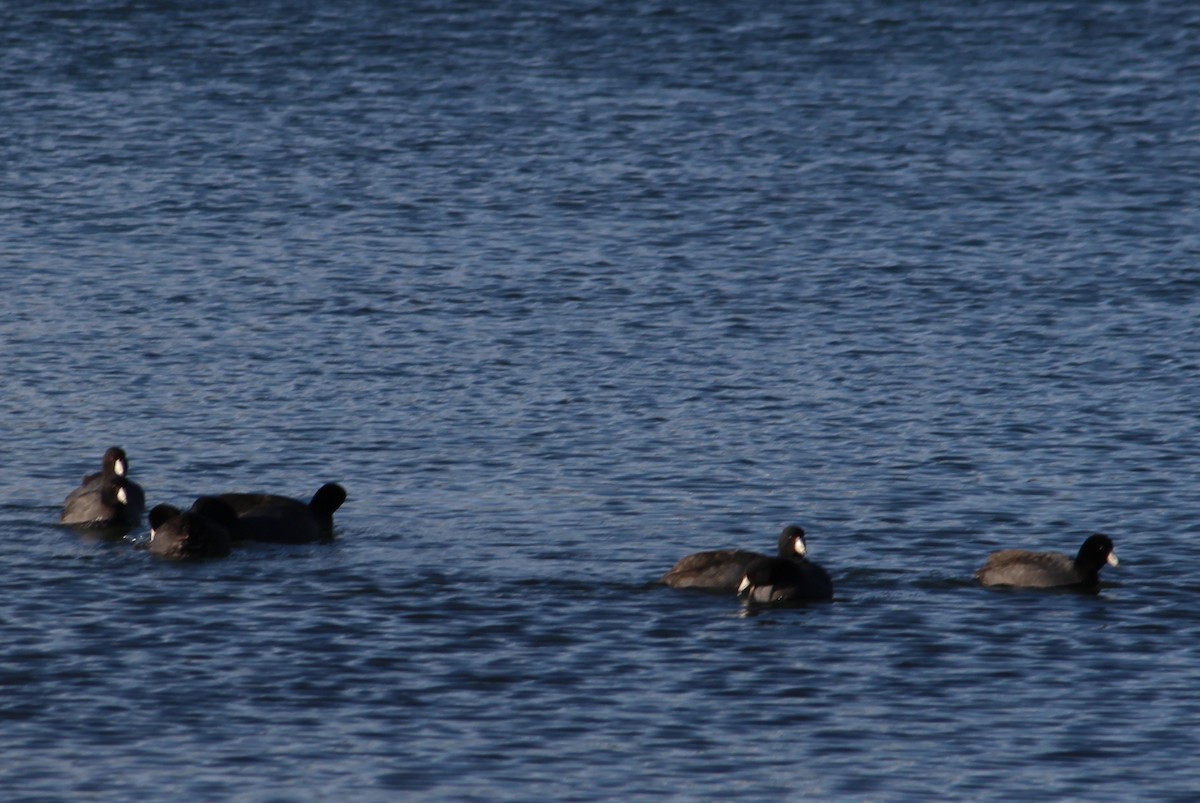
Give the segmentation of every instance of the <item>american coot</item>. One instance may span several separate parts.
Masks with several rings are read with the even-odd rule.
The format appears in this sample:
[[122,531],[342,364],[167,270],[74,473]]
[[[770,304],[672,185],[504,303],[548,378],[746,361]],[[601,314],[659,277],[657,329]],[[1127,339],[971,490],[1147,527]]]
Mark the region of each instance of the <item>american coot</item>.
[[268,494],[226,493],[215,497],[231,507],[238,519],[230,531],[234,541],[258,541],[291,544],[333,539],[333,514],[344,502],[347,496],[343,487],[333,482],[321,486],[309,502],[283,496]]
[[72,491],[64,501],[64,510],[60,518],[61,524],[83,527],[135,527],[141,522],[142,504],[131,488],[131,483],[121,476],[112,476],[80,487]]
[[[130,526],[139,525],[146,501],[142,487],[128,478],[129,463],[126,453],[122,448],[113,446],[106,450],[102,458],[101,471],[84,476],[79,487],[72,494],[100,491],[107,485],[113,484],[117,478],[123,478],[125,482],[126,506],[131,517],[137,514]],[[68,505],[72,497],[68,496]]]
[[791,559],[772,557],[755,560],[747,568],[738,586],[738,593],[745,596],[748,601],[756,603],[771,603],[793,601],[828,600],[833,597],[833,584],[828,574],[820,565],[804,559]]
[[1106,563],[1115,567],[1119,565],[1112,540],[1104,534],[1094,534],[1085,540],[1074,558],[1060,552],[1037,552],[1014,549],[1004,550],[991,553],[985,565],[976,571],[975,576],[984,586],[1005,586],[1039,588],[1070,586],[1096,587],[1099,582],[1099,572]]
[[[749,565],[755,561],[769,556],[745,550],[726,549],[722,550],[699,552],[682,558],[659,581],[674,588],[691,588],[720,593],[735,593]],[[778,540],[778,556],[782,558],[803,558],[807,552],[804,529],[796,525],[789,525],[783,529]]]
[[168,504],[160,504],[151,509],[149,516],[151,531],[149,548],[152,553],[164,557],[176,559],[199,559],[223,557],[230,553],[231,542],[230,529],[236,521],[236,514],[226,503],[211,497],[199,497],[188,511],[182,511]]

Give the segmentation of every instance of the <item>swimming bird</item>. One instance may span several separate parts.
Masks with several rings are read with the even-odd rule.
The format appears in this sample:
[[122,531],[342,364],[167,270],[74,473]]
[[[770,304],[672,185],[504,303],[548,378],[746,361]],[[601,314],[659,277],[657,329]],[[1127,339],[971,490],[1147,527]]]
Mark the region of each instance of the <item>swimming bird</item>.
[[990,554],[984,566],[976,571],[975,576],[984,586],[1006,586],[1036,588],[1072,586],[1096,587],[1099,582],[1099,572],[1105,564],[1115,567],[1119,565],[1112,540],[1107,535],[1096,533],[1085,540],[1074,558],[1059,552],[1038,552],[1016,549],[1001,550]]
[[88,504],[77,500],[81,497],[100,493],[107,487],[116,488],[118,478],[122,480],[126,499],[123,503],[122,521],[118,523],[133,526],[140,524],[142,514],[144,510],[145,498],[143,488],[128,477],[128,459],[124,449],[114,446],[106,450],[102,458],[101,471],[84,476],[80,485],[69,494],[64,504],[65,509]]
[[[680,559],[659,581],[674,588],[691,588],[720,593],[736,593],[749,565],[755,561],[769,556],[748,550],[727,549],[695,553]],[[807,553],[804,530],[796,525],[789,525],[781,531],[778,541],[778,557],[786,559],[804,558]]]
[[830,576],[820,565],[805,559],[793,559],[770,557],[754,561],[747,568],[738,586],[738,594],[755,603],[771,603],[789,601],[827,600],[833,598],[833,585]]
[[101,479],[88,485],[82,485],[71,492],[65,500],[63,512],[60,517],[60,524],[82,527],[133,527],[140,524],[142,513],[141,499],[132,491],[130,482],[120,475]]
[[236,513],[237,521],[230,531],[234,541],[260,541],[276,543],[294,544],[333,539],[333,514],[345,501],[347,494],[343,487],[335,483],[329,483],[320,487],[309,502],[278,495],[250,493],[227,493],[216,496]]
[[199,559],[223,557],[230,553],[231,545],[230,529],[236,523],[236,514],[226,503],[211,497],[199,497],[187,512],[168,504],[160,504],[151,509],[149,516],[151,530],[149,548],[153,554],[174,559]]

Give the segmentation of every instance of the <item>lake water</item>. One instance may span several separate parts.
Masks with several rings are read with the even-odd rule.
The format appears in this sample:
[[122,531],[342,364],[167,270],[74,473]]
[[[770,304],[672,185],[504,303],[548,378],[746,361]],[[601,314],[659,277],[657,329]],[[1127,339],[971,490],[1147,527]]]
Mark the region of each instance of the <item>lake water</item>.
[[[173,3],[78,1],[0,7],[0,427],[4,438],[0,622],[0,796],[7,800],[782,799],[1193,800],[1200,791],[1200,180],[1200,12],[1185,3],[567,2]],[[57,527],[62,500],[111,444],[125,447],[150,503],[186,504],[204,492],[263,490],[307,497],[326,480],[348,488],[334,545],[247,548],[222,561],[174,565],[147,554],[145,526],[114,542]],[[735,599],[665,589],[653,581],[684,553],[730,545],[769,551],[786,523],[805,526],[812,555],[834,576],[836,600],[801,608],[745,611]],[[991,550],[1012,545],[1072,552],[1094,530],[1111,534],[1122,562],[1096,595],[983,590],[970,577]]]

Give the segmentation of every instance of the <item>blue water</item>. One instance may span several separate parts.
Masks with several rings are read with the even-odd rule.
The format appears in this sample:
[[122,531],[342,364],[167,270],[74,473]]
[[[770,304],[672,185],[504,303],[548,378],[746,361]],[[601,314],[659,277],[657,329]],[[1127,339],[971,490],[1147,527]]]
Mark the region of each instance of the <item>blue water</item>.
[[[1191,800],[1200,790],[1200,418],[1200,13],[1184,3],[716,2],[135,3],[83,1],[0,5],[0,429],[1,433],[0,794],[5,800],[798,799]],[[188,504],[199,493],[255,489],[306,497],[327,480],[349,489],[333,545],[245,548],[225,560],[182,566],[148,555],[144,527],[115,542],[58,528],[61,501],[111,444],[125,447],[150,503]],[[729,598],[669,590],[652,582],[684,553],[729,545],[769,551],[786,523],[798,522],[838,588],[834,603],[751,613]],[[970,574],[997,547],[1073,550],[1093,530],[1111,534],[1122,562],[1096,595],[982,590]]]

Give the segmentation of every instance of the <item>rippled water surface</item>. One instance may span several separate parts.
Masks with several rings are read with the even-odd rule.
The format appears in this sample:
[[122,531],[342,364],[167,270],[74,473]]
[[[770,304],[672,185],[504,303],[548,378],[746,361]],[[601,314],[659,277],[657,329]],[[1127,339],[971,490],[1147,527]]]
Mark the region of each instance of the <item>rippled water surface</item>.
[[[1200,15],[1185,4],[768,2],[203,4],[92,1],[0,7],[0,426],[4,438],[0,620],[0,791],[6,800],[651,799],[1193,799],[1200,787],[1200,545],[1200,188]],[[245,548],[224,560],[183,566],[150,557],[145,526],[118,540],[85,537],[56,525],[63,497],[114,443],[124,446],[150,501],[187,505],[198,493],[259,489],[305,497],[331,479],[349,489],[333,545]],[[734,599],[665,589],[653,581],[684,553],[727,545],[769,550],[784,524],[798,522],[838,587],[833,603],[747,612]],[[1095,595],[982,590],[970,578],[990,550],[1012,545],[1069,551],[1095,530],[1112,534],[1122,561]]]

